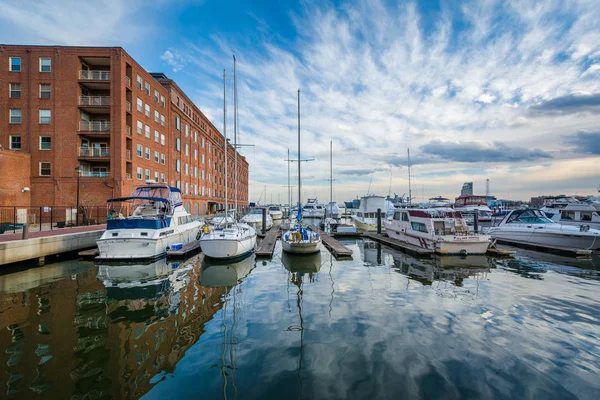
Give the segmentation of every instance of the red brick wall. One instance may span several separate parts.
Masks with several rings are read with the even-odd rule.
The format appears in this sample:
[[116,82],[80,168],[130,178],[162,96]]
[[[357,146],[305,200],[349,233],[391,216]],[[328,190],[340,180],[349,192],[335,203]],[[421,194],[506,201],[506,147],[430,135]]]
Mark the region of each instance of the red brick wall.
[[22,188],[28,187],[31,189],[30,177],[29,173],[30,155],[21,152],[11,151],[6,149],[0,150],[0,169],[2,178],[0,180],[0,206],[30,206],[30,197],[31,191],[22,192]]

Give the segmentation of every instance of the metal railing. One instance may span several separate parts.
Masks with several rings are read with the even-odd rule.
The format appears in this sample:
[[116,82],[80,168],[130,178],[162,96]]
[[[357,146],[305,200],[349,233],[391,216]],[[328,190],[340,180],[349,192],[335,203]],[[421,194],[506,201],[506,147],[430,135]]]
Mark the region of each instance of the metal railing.
[[79,131],[93,132],[106,131],[110,131],[110,121],[106,120],[94,120],[90,121],[79,121]]
[[127,88],[131,88],[131,78],[130,78],[126,76],[125,79],[126,86]]
[[132,177],[131,173],[126,173],[126,179],[132,179]]
[[68,206],[14,207],[0,207],[0,237],[17,233],[21,234],[25,224],[27,224],[30,232],[53,230],[80,225],[97,225],[106,223],[108,211],[106,205],[98,206],[80,206],[79,212],[74,204],[73,206]]
[[95,172],[93,171],[82,171],[81,174],[82,177],[105,177],[109,176],[110,172],[108,171],[99,171]]
[[79,148],[79,157],[110,157],[110,149],[107,147],[83,147]]
[[79,105],[82,106],[109,106],[110,104],[110,96],[80,96],[79,101]]
[[110,71],[85,70],[81,70],[79,75],[79,79],[82,80],[93,80],[106,81],[110,80]]
[[126,102],[126,111],[131,113],[132,105],[131,107],[131,102],[127,101]]
[[126,158],[127,160],[131,160],[132,158],[131,154],[131,150],[128,150],[127,148],[126,153]]
[[126,135],[128,136],[132,136],[131,129],[132,128],[128,125],[126,125]]

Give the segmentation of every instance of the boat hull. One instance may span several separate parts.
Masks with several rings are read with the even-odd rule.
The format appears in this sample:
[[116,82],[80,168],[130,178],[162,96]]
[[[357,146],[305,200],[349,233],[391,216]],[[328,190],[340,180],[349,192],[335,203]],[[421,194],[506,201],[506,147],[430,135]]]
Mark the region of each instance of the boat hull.
[[478,255],[485,254],[489,246],[489,240],[482,240],[478,237],[459,236],[455,237],[444,237],[443,239],[437,240],[410,235],[403,232],[399,232],[388,228],[387,233],[389,237],[401,241],[423,248],[431,250],[440,255]]
[[[356,218],[352,218],[356,226],[359,230],[366,231],[377,231],[377,224],[368,222],[362,221]],[[382,220],[382,225],[381,227],[382,231],[386,231],[383,225],[383,218]]]
[[230,259],[240,257],[254,251],[256,243],[256,235],[239,240],[235,239],[218,239],[202,240],[200,241],[203,254],[208,257],[218,259]]
[[508,229],[504,226],[503,229],[491,228],[489,233],[492,238],[502,240],[509,242],[518,242],[535,245],[550,247],[566,247],[578,249],[593,250],[600,251],[600,235],[578,235],[574,232],[573,234],[552,232],[545,232],[526,230]]
[[288,253],[297,254],[312,254],[320,251],[320,246],[321,240],[310,242],[288,242],[282,239],[282,250]]
[[278,220],[282,219],[283,215],[284,214],[280,211],[276,211],[278,212],[269,212],[272,219],[274,220]]

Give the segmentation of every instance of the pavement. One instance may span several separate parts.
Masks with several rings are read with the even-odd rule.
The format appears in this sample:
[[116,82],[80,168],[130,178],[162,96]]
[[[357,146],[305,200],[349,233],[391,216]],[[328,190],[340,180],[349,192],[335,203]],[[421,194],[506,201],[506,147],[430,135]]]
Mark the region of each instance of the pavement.
[[[105,230],[107,225],[103,224],[104,225],[95,225],[75,227],[62,228],[58,228],[51,230],[36,231],[28,233],[28,239],[61,235],[69,234],[74,233],[89,232],[99,230]],[[22,235],[21,231],[16,233],[10,233],[0,234],[0,242],[5,242],[18,240],[22,240]]]

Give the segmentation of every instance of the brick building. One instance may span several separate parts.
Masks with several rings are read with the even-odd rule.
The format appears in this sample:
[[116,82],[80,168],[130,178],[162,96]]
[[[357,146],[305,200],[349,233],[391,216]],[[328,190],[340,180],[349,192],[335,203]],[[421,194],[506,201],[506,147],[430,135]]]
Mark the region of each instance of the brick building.
[[[193,214],[204,214],[224,207],[223,136],[175,83],[163,74],[149,74],[123,48],[0,45],[0,80],[6,84],[0,85],[0,145],[6,150],[19,151],[30,155],[29,181],[31,206],[72,206],[76,204],[77,168],[81,167],[80,202],[82,207],[104,205],[108,198],[130,195],[132,187],[150,179],[179,187],[182,192],[185,207]],[[248,193],[248,162],[238,154],[238,198],[240,206],[247,205]],[[230,174],[229,183],[229,201],[233,204],[234,173]],[[12,165],[2,167],[5,176],[15,174],[18,166]],[[235,149],[229,145],[230,167],[232,172]],[[3,187],[0,193],[1,198],[15,198]],[[13,188],[21,192],[23,185]],[[20,206],[26,204],[2,204]]]

